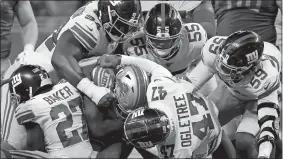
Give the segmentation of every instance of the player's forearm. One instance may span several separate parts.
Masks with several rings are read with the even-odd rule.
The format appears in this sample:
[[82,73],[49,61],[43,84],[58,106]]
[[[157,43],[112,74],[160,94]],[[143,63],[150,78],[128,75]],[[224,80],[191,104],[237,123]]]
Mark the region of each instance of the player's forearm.
[[223,129],[222,131],[222,135],[221,144],[223,144],[223,149],[224,147],[225,152],[229,158],[233,159],[236,158],[236,151],[234,146],[229,138],[224,131]]
[[60,77],[65,79],[69,81],[73,86],[77,86],[78,84],[85,76],[82,71],[77,61],[73,56],[69,55],[63,55],[60,53],[54,52],[51,62],[54,68],[58,73]]
[[187,75],[188,81],[192,83],[195,87],[195,91],[200,89],[205,83],[213,77],[214,73],[206,66],[204,64],[201,60],[196,67]]
[[93,121],[89,123],[88,122],[90,135],[93,137],[102,137],[107,135],[108,134],[118,130],[122,130],[123,126],[123,121],[119,120],[106,120],[102,121]]
[[258,143],[259,153],[259,157],[262,156],[269,158],[275,143],[275,141],[277,137],[276,126],[275,120],[278,118],[279,114],[279,110],[278,106],[274,103],[262,103],[258,105],[258,117],[260,129],[260,134]]
[[30,123],[25,123],[25,125],[24,125],[27,131],[27,138],[26,142],[27,146],[27,150],[32,150],[30,151],[39,150],[44,150],[45,148],[44,134],[43,133],[41,128],[38,124],[29,122]]
[[167,69],[160,65],[152,61],[142,58],[138,57],[134,57],[122,55],[121,58],[121,65],[126,65],[128,64],[135,65],[141,68],[145,71],[153,75],[154,76],[156,74],[161,74],[165,76],[171,77],[172,75]]
[[100,100],[105,94],[105,89],[102,88],[97,86],[85,76],[80,67],[77,61],[73,56],[69,55],[63,55],[55,51],[52,57],[52,64],[55,70],[58,72],[59,78],[63,78],[67,80],[74,86],[80,90],[83,93],[88,96],[91,100],[97,104],[98,104]]
[[38,37],[38,30],[37,23],[35,19],[32,19],[29,23],[23,26],[22,27],[22,35],[25,47],[24,50],[30,52],[30,51],[34,51],[34,48],[36,44]]

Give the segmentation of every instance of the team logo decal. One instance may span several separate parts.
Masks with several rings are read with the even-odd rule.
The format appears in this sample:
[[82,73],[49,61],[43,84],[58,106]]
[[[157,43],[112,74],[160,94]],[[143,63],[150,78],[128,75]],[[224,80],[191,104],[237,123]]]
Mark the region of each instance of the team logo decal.
[[258,57],[258,52],[256,49],[255,51],[246,55],[247,60],[248,64],[249,64],[256,61],[257,59],[258,61],[259,55]]

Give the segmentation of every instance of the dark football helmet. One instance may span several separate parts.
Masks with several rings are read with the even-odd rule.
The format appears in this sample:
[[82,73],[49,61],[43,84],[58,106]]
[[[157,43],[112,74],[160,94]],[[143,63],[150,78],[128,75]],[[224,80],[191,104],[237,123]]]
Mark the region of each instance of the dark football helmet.
[[140,108],[133,111],[133,112],[129,114],[124,123],[124,132],[126,140],[134,146],[136,147],[145,149],[153,147],[166,139],[170,133],[171,128],[170,123],[170,121],[168,117],[163,111],[156,109],[142,108]]
[[232,34],[220,45],[215,63],[215,65],[219,78],[231,85],[235,84],[240,85],[245,85],[249,83],[254,75],[256,67],[258,66],[261,57],[263,53],[264,47],[264,43],[262,39],[259,35],[254,32],[250,31],[239,31]]
[[110,0],[100,0],[98,3],[98,15],[102,23],[103,27],[111,39],[116,42],[122,42],[127,39],[125,37],[127,34],[137,30],[138,27],[140,27],[139,24],[141,16],[141,5],[140,0],[116,0],[118,1]]
[[181,31],[183,26],[181,17],[179,13],[174,7],[167,3],[160,3],[156,5],[147,13],[146,19],[145,17],[144,27],[146,34],[146,38],[148,46],[152,49],[154,54],[158,57],[161,58],[168,59],[176,53],[177,53],[178,49],[180,46],[180,41]]
[[41,89],[48,86],[52,86],[52,83],[48,73],[41,67],[40,66],[28,65],[24,65],[15,70],[11,76],[11,80],[9,84],[9,87],[11,94],[12,97],[17,100],[17,104],[24,102],[30,99],[34,96],[38,94]]

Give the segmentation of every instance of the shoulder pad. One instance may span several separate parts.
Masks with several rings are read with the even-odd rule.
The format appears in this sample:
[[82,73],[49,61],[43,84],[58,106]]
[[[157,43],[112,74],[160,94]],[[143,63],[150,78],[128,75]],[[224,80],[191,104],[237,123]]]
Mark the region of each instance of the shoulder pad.
[[213,63],[217,53],[219,49],[220,44],[225,41],[225,39],[228,37],[220,36],[215,36],[211,38],[205,43],[205,44],[202,50],[202,60],[205,65],[211,67]]
[[190,43],[194,43],[195,45],[199,45],[201,47],[204,45],[207,40],[207,34],[205,30],[200,24],[196,23],[188,23],[184,24],[184,25],[188,35],[188,39]]
[[95,13],[94,13],[92,8],[89,7],[92,7],[88,5],[83,7],[86,7],[84,8],[82,7],[83,10],[80,13],[79,11],[81,8],[77,10],[77,15],[75,14],[72,15],[72,19],[70,20],[71,26],[69,29],[73,34],[78,41],[89,51],[93,49],[97,44],[99,42],[100,36],[99,30],[100,30],[102,26]]
[[268,42],[264,42],[264,48],[263,55],[266,55],[269,59],[272,65],[276,68],[277,68],[278,72],[281,72],[281,57],[282,55],[280,51],[272,44]]

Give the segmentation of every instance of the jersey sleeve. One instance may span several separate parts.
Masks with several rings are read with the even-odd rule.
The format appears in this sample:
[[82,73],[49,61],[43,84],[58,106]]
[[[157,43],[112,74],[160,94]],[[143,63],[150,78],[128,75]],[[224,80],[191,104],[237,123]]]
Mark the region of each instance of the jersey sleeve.
[[101,25],[100,24],[95,22],[96,15],[95,15],[93,11],[94,5],[93,3],[89,3],[91,4],[87,4],[84,8],[81,8],[74,13],[71,18],[72,24],[70,28],[69,29],[73,34],[77,40],[81,43],[83,47],[89,51],[93,49],[97,44],[100,37],[99,30],[101,27]]
[[35,116],[33,108],[32,100],[29,101],[25,103],[23,103],[19,105],[18,106],[15,111],[15,116],[19,124],[22,125],[29,122],[33,122],[35,120]]
[[263,54],[268,56],[269,59],[273,67],[277,68],[278,72],[281,72],[282,58],[281,59],[282,55],[281,52],[272,44],[268,42],[264,42],[264,52]]
[[205,43],[205,44],[202,50],[202,60],[205,65],[214,70],[214,61],[216,57],[217,53],[219,49],[220,44],[225,41],[226,38],[221,36],[216,36],[211,38]]
[[[278,99],[278,90],[280,87],[281,86],[279,74],[277,75],[279,76],[271,76],[269,80],[265,82],[262,88],[262,92],[263,92],[260,96],[259,94],[258,104],[265,103],[274,103],[278,105],[279,104]],[[272,92],[276,92],[275,94]]]

